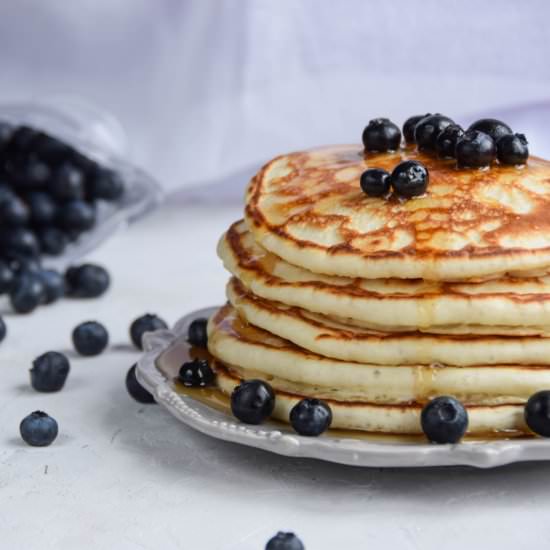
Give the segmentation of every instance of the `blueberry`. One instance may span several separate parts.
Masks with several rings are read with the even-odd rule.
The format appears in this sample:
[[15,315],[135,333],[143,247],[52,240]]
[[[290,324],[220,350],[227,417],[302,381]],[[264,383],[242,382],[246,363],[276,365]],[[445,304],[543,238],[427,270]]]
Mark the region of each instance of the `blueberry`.
[[23,164],[19,166],[16,177],[20,187],[31,189],[45,188],[51,177],[51,171],[49,166],[44,162],[38,159],[33,157],[26,159]]
[[26,194],[25,199],[30,212],[30,217],[31,223],[41,226],[51,224],[55,220],[57,211],[57,204],[47,192],[36,191]]
[[396,194],[402,197],[409,198],[422,195],[426,193],[427,188],[429,181],[429,173],[426,167],[421,162],[409,160],[402,162],[395,167],[391,175],[391,184]]
[[69,267],[65,274],[65,278],[67,285],[67,292],[69,296],[80,298],[95,298],[100,296],[110,287],[110,277],[106,269],[101,266],[94,264],[83,264],[79,266]]
[[33,150],[36,156],[50,165],[56,165],[69,160],[74,152],[73,148],[59,139],[47,134],[44,132],[39,132],[33,143]]
[[147,332],[152,332],[161,329],[165,329],[169,327],[164,320],[154,314],[144,314],[132,322],[130,326],[130,337],[135,346],[139,349],[143,349],[142,340],[143,334]]
[[423,115],[418,115],[412,116],[406,120],[403,126],[403,134],[405,141],[409,144],[415,143],[415,138],[414,133],[415,131],[415,127],[419,121],[431,115],[432,114],[428,113]]
[[6,262],[0,260],[0,295],[9,292],[14,282],[15,277],[13,271]]
[[14,129],[13,125],[5,121],[0,121],[0,151],[4,148],[9,141],[13,133]]
[[19,313],[31,313],[43,301],[45,289],[41,278],[38,273],[27,271],[19,275],[15,281],[10,292],[10,302],[14,310]]
[[21,158],[31,151],[34,141],[38,135],[36,130],[26,125],[22,125],[15,128],[11,134],[10,138],[6,144],[4,151],[5,155],[12,158]]
[[434,443],[457,443],[464,435],[468,427],[468,413],[462,404],[456,398],[445,396],[434,398],[423,409],[421,415],[421,420],[422,430],[430,441]]
[[373,168],[375,169],[369,169],[363,172],[360,178],[360,185],[363,192],[372,197],[382,197],[388,194],[390,189],[390,174],[385,170]]
[[94,356],[103,352],[108,345],[109,337],[106,328],[101,324],[95,321],[90,321],[79,324],[73,331],[72,336],[73,344],[76,350],[80,355],[87,356]]
[[324,432],[330,427],[332,420],[332,412],[329,406],[324,402],[320,400],[307,398],[300,401],[293,407],[290,413],[290,422],[296,432],[301,435],[308,436],[318,436]]
[[11,226],[21,226],[27,224],[29,217],[29,210],[26,204],[15,194],[7,195],[3,194],[0,198],[0,225]]
[[41,392],[55,392],[62,389],[66,381],[70,369],[70,365],[66,356],[58,352],[50,351],[41,355],[34,360],[32,368],[30,370],[31,384],[34,389]]
[[59,220],[61,227],[67,230],[75,230],[78,232],[82,232],[90,229],[95,225],[96,219],[96,210],[94,206],[82,200],[72,200],[60,206],[59,215]]
[[522,134],[507,134],[500,138],[497,143],[497,158],[501,164],[512,165],[518,165],[525,164],[529,156],[528,143],[526,137]]
[[204,318],[198,318],[193,320],[189,326],[188,330],[188,334],[187,341],[193,346],[201,348],[207,348],[208,337],[207,330],[208,319]]
[[304,550],[304,546],[300,539],[293,533],[289,532],[278,532],[275,536],[270,539],[266,545],[265,550]]
[[257,425],[261,423],[271,415],[274,409],[275,403],[275,395],[270,385],[260,380],[250,380],[248,381],[242,381],[233,391],[231,395],[231,408],[234,416],[244,423]]
[[148,404],[155,403],[153,395],[141,385],[137,379],[136,374],[136,365],[134,365],[128,370],[125,381],[127,390],[131,397],[137,401],[141,403]]
[[51,269],[38,271],[39,276],[43,282],[44,288],[43,303],[48,304],[53,303],[65,295],[65,278],[58,272]]
[[201,359],[193,359],[192,361],[184,362],[179,371],[178,377],[180,382],[182,382],[185,387],[205,387],[211,385],[214,380],[214,374],[207,360]]
[[60,255],[64,250],[68,242],[68,238],[64,232],[54,227],[46,227],[41,229],[38,235],[42,252],[49,255],[56,256]]
[[0,234],[0,252],[5,257],[34,257],[38,256],[40,249],[39,243],[34,232],[27,228],[23,227],[16,227],[3,230]]
[[362,140],[366,151],[375,151],[384,152],[390,150],[398,150],[401,139],[401,130],[392,122],[386,118],[378,118],[370,121],[363,131]]
[[26,272],[37,273],[42,270],[41,261],[39,257],[33,257],[27,256],[15,255],[10,258],[9,267],[17,277],[18,276]]
[[471,124],[468,130],[475,130],[489,135],[496,143],[502,136],[513,133],[512,132],[511,128],[506,124],[501,121],[494,119],[487,118],[478,120]]
[[74,151],[71,157],[71,160],[74,165],[81,170],[84,175],[87,179],[91,177],[95,172],[98,166],[93,160],[78,151]]
[[101,199],[111,201],[117,200],[122,196],[124,189],[124,185],[123,180],[119,173],[102,167],[98,167],[90,179],[88,186],[88,195],[93,199]]
[[23,440],[28,444],[32,446],[48,446],[55,440],[58,434],[58,425],[55,419],[44,412],[40,411],[35,411],[23,419],[20,425],[20,434]]
[[455,152],[455,156],[459,167],[482,167],[490,165],[495,158],[496,154],[496,147],[494,141],[488,134],[475,130],[468,130],[457,142]]
[[524,413],[525,422],[532,431],[537,434],[544,437],[550,437],[550,390],[543,390],[532,395],[528,400],[525,406]]
[[0,342],[1,342],[5,339],[7,331],[7,328],[5,323],[2,317],[0,315]]
[[454,123],[451,119],[440,114],[435,114],[422,118],[415,127],[414,134],[418,149],[422,151],[434,151],[435,149],[437,136],[449,125]]
[[70,162],[65,162],[56,169],[50,183],[50,190],[52,194],[56,199],[64,201],[82,199],[84,198],[85,190],[85,177],[82,170]]
[[458,125],[454,124],[450,124],[437,136],[435,149],[439,157],[444,158],[454,158],[457,141],[464,135],[464,130]]

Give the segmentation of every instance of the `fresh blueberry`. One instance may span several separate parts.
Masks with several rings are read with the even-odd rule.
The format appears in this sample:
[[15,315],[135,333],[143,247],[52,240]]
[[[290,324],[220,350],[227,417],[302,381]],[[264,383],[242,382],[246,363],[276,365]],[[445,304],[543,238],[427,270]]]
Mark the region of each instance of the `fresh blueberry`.
[[89,321],[80,324],[73,330],[72,337],[73,344],[76,350],[80,355],[87,356],[94,356],[103,352],[108,345],[109,337],[106,328],[101,324],[95,321]]
[[26,194],[25,199],[30,211],[30,219],[33,224],[41,226],[51,224],[55,220],[57,211],[57,204],[48,193],[40,191],[37,191]]
[[436,140],[438,135],[448,126],[454,123],[451,119],[440,114],[435,114],[422,118],[415,127],[414,134],[418,148],[422,151],[434,151],[436,146]]
[[33,144],[38,135],[36,130],[26,125],[22,125],[15,128],[11,134],[10,138],[4,149],[4,153],[7,157],[14,158],[22,158],[32,150]]
[[528,400],[525,406],[524,413],[525,422],[532,431],[537,434],[544,437],[550,437],[550,390],[543,390],[532,395]]
[[66,356],[60,353],[54,351],[50,351],[41,355],[34,360],[32,368],[30,370],[31,384],[34,389],[41,392],[55,392],[62,389],[66,381],[70,369],[70,365]]
[[496,156],[496,147],[494,141],[488,134],[475,130],[468,130],[457,142],[455,152],[455,156],[459,167],[468,167],[472,168],[489,166]]
[[188,336],[187,341],[193,346],[201,348],[207,348],[208,337],[207,330],[208,319],[204,318],[198,318],[193,320],[189,326],[188,331]]
[[474,130],[485,133],[491,137],[495,143],[502,137],[505,135],[511,134],[512,132],[511,128],[506,124],[501,121],[494,119],[486,118],[488,119],[481,119],[471,124],[468,130]]
[[26,272],[37,273],[42,270],[41,262],[40,257],[23,256],[19,255],[16,255],[10,258],[9,266],[13,273],[18,276]]
[[300,401],[293,407],[290,413],[290,421],[293,428],[298,434],[306,436],[318,436],[324,432],[330,427],[332,420],[332,412],[329,406],[324,402],[320,400],[307,398]]
[[168,328],[167,323],[155,314],[144,314],[132,322],[129,329],[131,340],[138,349],[143,349],[142,338],[144,333]]
[[214,380],[214,374],[207,360],[194,358],[192,361],[184,362],[179,371],[178,377],[180,382],[182,382],[185,387],[205,387],[211,385]]
[[464,435],[468,427],[468,413],[462,404],[456,398],[445,396],[434,398],[423,409],[421,415],[421,424],[423,432],[431,442],[443,444],[446,443],[457,443]]
[[7,195],[3,194],[0,198],[0,225],[11,226],[21,226],[26,224],[29,220],[29,210],[26,204],[15,194]]
[[5,257],[34,257],[38,256],[40,249],[39,243],[34,232],[27,228],[23,227],[16,227],[3,230],[0,234],[0,252]]
[[378,118],[370,121],[363,131],[362,138],[365,150],[382,152],[398,149],[401,141],[401,132],[397,125],[386,118]]
[[275,395],[270,385],[263,381],[259,380],[250,380],[248,381],[242,381],[233,391],[231,395],[231,407],[233,415],[242,422],[255,425],[260,424],[272,414],[275,404]]
[[388,194],[390,189],[390,175],[386,170],[374,168],[375,169],[369,169],[363,172],[360,178],[360,186],[364,193],[371,197],[382,197]]
[[458,125],[454,124],[450,124],[437,136],[435,149],[439,157],[444,158],[454,158],[457,141],[464,135],[464,130]]
[[122,195],[124,191],[124,183],[122,178],[119,173],[102,167],[98,167],[88,183],[88,195],[93,199],[101,199],[111,201],[119,199]]
[[125,381],[127,390],[131,397],[137,401],[144,404],[150,404],[155,403],[153,395],[141,385],[137,379],[136,374],[136,365],[134,365],[128,370]]
[[512,165],[520,165],[525,164],[529,156],[528,143],[526,137],[522,134],[506,134],[499,139],[497,143],[497,158],[501,164]]
[[412,116],[406,120],[403,126],[403,135],[405,139],[406,143],[411,144],[415,143],[415,127],[419,121],[431,115],[432,114],[428,113],[423,115],[418,115]]
[[86,178],[87,179],[93,176],[98,166],[97,163],[85,155],[78,151],[74,151],[71,157],[71,161],[76,167],[80,169]]
[[5,323],[2,317],[0,315],[0,342],[1,342],[5,339],[7,331],[7,328]]
[[50,190],[52,194],[56,199],[64,201],[83,199],[85,192],[85,177],[83,171],[70,162],[65,162],[56,169],[50,183]]
[[55,419],[44,412],[40,411],[35,411],[23,419],[20,425],[20,434],[23,440],[28,444],[32,446],[48,446],[55,440],[58,434],[58,425]]
[[65,278],[67,285],[67,292],[71,297],[84,298],[95,298],[100,296],[110,287],[110,277],[106,269],[101,266],[94,264],[83,264],[79,266],[69,267],[65,274]]
[[39,231],[39,239],[42,252],[47,255],[58,256],[63,252],[68,242],[68,239],[65,233],[59,229],[54,227],[45,227]]
[[33,143],[33,150],[36,156],[50,165],[57,165],[65,161],[69,160],[74,152],[73,148],[59,139],[47,134],[43,132],[39,132]]
[[90,229],[95,225],[97,212],[95,206],[88,203],[82,200],[72,200],[62,205],[59,210],[59,220],[61,227],[67,230],[75,230],[79,233]]
[[395,193],[401,197],[408,198],[424,195],[426,192],[429,181],[429,173],[426,167],[421,162],[409,160],[402,162],[395,167],[391,175],[391,183]]
[[10,292],[10,302],[14,310],[19,313],[29,313],[36,309],[43,300],[45,291],[43,282],[39,274],[35,272],[26,271],[17,276]]
[[32,189],[36,189],[45,188],[51,177],[51,171],[49,166],[43,161],[33,157],[31,157],[23,162],[18,169],[17,178],[18,183],[21,188]]
[[0,295],[3,294],[8,293],[12,287],[15,277],[13,271],[6,262],[0,260]]
[[293,533],[289,532],[278,532],[275,536],[270,539],[266,545],[265,550],[304,550],[304,546],[300,539]]
[[46,269],[39,272],[39,276],[42,280],[44,287],[43,303],[48,304],[53,303],[65,295],[65,278],[58,272],[51,269]]

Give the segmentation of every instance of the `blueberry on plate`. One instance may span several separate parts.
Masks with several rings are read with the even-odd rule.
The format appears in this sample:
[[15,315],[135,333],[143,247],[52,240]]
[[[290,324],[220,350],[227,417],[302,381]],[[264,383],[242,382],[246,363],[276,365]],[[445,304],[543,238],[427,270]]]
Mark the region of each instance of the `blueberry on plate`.
[[270,385],[261,380],[250,380],[248,381],[242,381],[233,391],[231,395],[231,409],[234,416],[241,421],[248,424],[256,425],[260,424],[265,420],[270,417],[274,409],[275,403],[275,395]]
[[43,227],[38,234],[39,240],[42,252],[47,255],[56,256],[60,255],[66,248],[68,241],[67,235],[59,229],[54,227]]
[[59,208],[59,222],[62,228],[66,230],[73,230],[79,233],[90,229],[96,224],[97,211],[94,205],[88,203],[82,200],[72,200],[65,203]]
[[424,118],[432,115],[428,113],[423,115],[416,115],[412,116],[406,120],[403,126],[403,135],[406,143],[411,144],[415,143],[415,136],[414,134],[415,130],[415,126]]
[[371,197],[384,197],[390,192],[390,175],[386,170],[374,168],[373,169],[369,169],[363,172],[360,178],[360,186],[364,193]]
[[18,184],[18,187],[26,189],[41,189],[46,187],[51,178],[51,170],[48,164],[41,160],[34,157],[27,158],[18,167],[17,173],[15,178]]
[[72,297],[81,298],[95,298],[101,296],[110,287],[110,276],[106,269],[99,265],[87,263],[77,266],[69,267],[65,274],[65,278],[67,286],[67,294]]
[[39,356],[33,361],[33,365],[30,371],[31,384],[34,389],[41,392],[55,392],[62,389],[66,381],[70,369],[70,365],[66,356],[60,353],[53,351],[49,351]]
[[14,228],[4,229],[0,234],[0,252],[5,257],[35,257],[39,255],[40,249],[39,243],[34,232],[25,227],[12,227]]
[[0,295],[3,294],[8,293],[11,289],[14,282],[15,278],[13,271],[6,262],[0,260]]
[[426,167],[421,162],[409,160],[402,162],[395,167],[391,175],[391,184],[396,194],[401,197],[408,198],[424,195],[426,192],[429,181],[429,173]]
[[125,382],[127,390],[131,397],[135,400],[140,403],[146,404],[150,404],[155,403],[153,395],[141,385],[137,379],[136,374],[136,365],[133,365],[128,371],[126,377]]
[[53,223],[56,217],[57,211],[57,204],[47,192],[39,191],[35,191],[29,193],[24,197],[30,212],[30,220],[33,224],[41,226]]
[[550,390],[543,390],[532,395],[528,400],[525,406],[524,413],[525,422],[532,431],[537,434],[544,437],[550,437]]
[[438,113],[422,118],[415,127],[414,136],[416,142],[419,150],[424,151],[434,151],[435,149],[437,136],[450,124],[454,124],[453,120]]
[[133,343],[138,349],[142,350],[143,348],[142,340],[144,333],[169,328],[165,321],[156,315],[147,313],[139,317],[132,322],[129,330],[131,339]]
[[9,297],[12,308],[18,313],[29,313],[36,309],[43,301],[45,292],[44,285],[39,273],[31,271],[24,271],[16,277],[15,281],[10,291]]
[[370,121],[363,131],[362,140],[366,151],[372,151],[383,152],[398,149],[401,141],[401,132],[397,125],[386,118],[377,118]]
[[57,199],[63,201],[83,199],[85,194],[85,176],[81,169],[70,162],[63,162],[55,171],[50,182],[50,193]]
[[206,348],[208,339],[207,329],[208,319],[204,318],[198,318],[193,320],[189,326],[188,331],[188,336],[187,340],[190,345],[201,348]]
[[15,194],[3,194],[0,198],[0,226],[21,226],[27,224],[29,220],[29,209],[25,203]]
[[304,550],[304,546],[300,539],[292,532],[278,532],[275,536],[270,539],[266,545],[265,550]]
[[5,322],[1,316],[0,317],[0,342],[1,342],[5,339],[7,332],[7,328]]
[[72,147],[64,142],[44,132],[39,132],[33,143],[33,151],[36,155],[36,156],[50,165],[57,165],[70,159],[74,151]]
[[458,125],[454,124],[450,124],[437,136],[435,149],[439,157],[444,158],[454,158],[457,141],[464,135],[464,130]]
[[496,148],[494,140],[488,134],[475,130],[468,130],[457,142],[455,151],[455,155],[458,166],[462,168],[466,167],[475,168],[489,166],[494,160],[496,156]]
[[88,196],[93,199],[101,199],[109,201],[113,201],[119,199],[122,195],[124,191],[124,183],[122,178],[118,172],[98,166],[96,170],[90,178],[88,185]]
[[58,434],[58,425],[55,419],[44,412],[40,411],[35,411],[23,419],[20,425],[20,434],[23,440],[28,444],[32,446],[48,446],[55,440]]
[[332,422],[332,412],[329,406],[324,402],[318,399],[307,398],[300,401],[291,409],[290,416],[290,422],[295,431],[299,434],[305,436],[318,436],[325,432],[330,426]]
[[72,336],[73,345],[79,354],[85,356],[95,356],[103,352],[108,345],[109,337],[107,330],[103,325],[95,321],[88,321],[78,325],[73,331]]
[[488,118],[482,119],[476,121],[469,126],[468,130],[474,130],[482,132],[490,136],[496,143],[499,139],[505,135],[511,134],[512,132],[511,128],[503,122],[495,119]]
[[446,396],[442,396],[434,399],[427,404],[423,409],[421,415],[421,423],[422,429],[427,438],[432,442],[441,444],[450,443],[457,443],[464,435],[468,427],[468,414],[464,406],[455,398]]
[[501,164],[510,165],[520,165],[525,164],[529,156],[528,143],[526,137],[522,134],[507,134],[500,138],[497,143],[497,158]]
[[52,303],[63,297],[65,293],[65,278],[58,272],[51,269],[46,269],[38,272],[39,276],[42,280],[44,287],[43,303],[48,304]]
[[183,385],[187,387],[205,387],[211,385],[214,380],[214,374],[207,360],[194,358],[192,361],[184,362],[179,371],[178,378]]
[[5,146],[3,152],[5,156],[10,159],[21,158],[25,157],[30,152],[38,134],[36,130],[26,125],[20,125],[13,130],[8,141]]

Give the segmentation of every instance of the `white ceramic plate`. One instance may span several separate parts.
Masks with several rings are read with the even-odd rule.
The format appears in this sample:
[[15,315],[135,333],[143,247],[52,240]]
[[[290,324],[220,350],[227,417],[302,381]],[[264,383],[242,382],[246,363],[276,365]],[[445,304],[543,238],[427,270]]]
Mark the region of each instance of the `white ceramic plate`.
[[330,432],[320,437],[312,438],[300,436],[278,424],[267,423],[260,426],[249,426],[236,421],[234,417],[202,403],[191,397],[176,392],[172,382],[160,371],[159,366],[176,368],[188,357],[187,330],[191,321],[198,317],[208,317],[216,311],[215,307],[193,312],[183,317],[172,330],[162,330],[147,334],[144,338],[145,353],[138,363],[137,374],[139,381],[154,395],[156,400],[182,422],[201,432],[216,438],[259,448],[282,455],[314,458],[337,463],[373,467],[410,467],[456,465],[468,465],[483,468],[488,468],[521,461],[550,460],[550,440],[538,439],[520,439],[464,442],[456,445],[436,445],[420,443],[403,443],[381,442],[379,437],[355,439],[331,436]]

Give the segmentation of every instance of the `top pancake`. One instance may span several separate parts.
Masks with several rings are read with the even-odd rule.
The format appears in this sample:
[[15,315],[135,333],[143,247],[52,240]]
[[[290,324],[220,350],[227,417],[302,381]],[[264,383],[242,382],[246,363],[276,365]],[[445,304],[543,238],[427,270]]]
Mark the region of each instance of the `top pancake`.
[[[456,168],[454,160],[443,161],[406,148],[396,153],[366,154],[359,145],[326,147],[277,157],[266,165],[252,180],[247,191],[246,221],[255,238],[262,246],[289,262],[317,273],[366,278],[421,278],[431,280],[457,280],[498,275],[506,272],[547,269],[550,265],[550,162],[534,157],[522,168],[495,165],[485,170]],[[409,159],[419,160],[427,166],[431,176],[426,196],[405,201],[369,197],[362,192],[359,183],[361,173],[368,168],[383,168],[390,171],[400,162]]]

